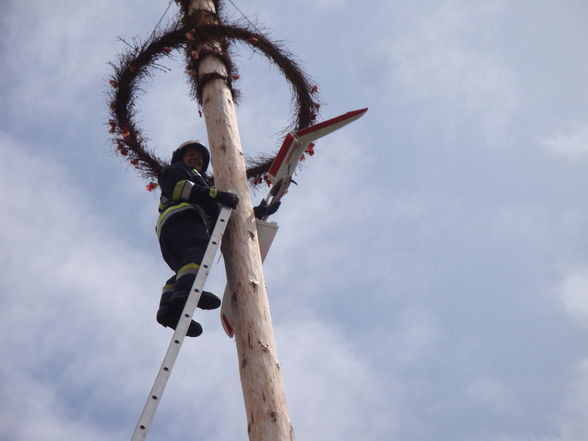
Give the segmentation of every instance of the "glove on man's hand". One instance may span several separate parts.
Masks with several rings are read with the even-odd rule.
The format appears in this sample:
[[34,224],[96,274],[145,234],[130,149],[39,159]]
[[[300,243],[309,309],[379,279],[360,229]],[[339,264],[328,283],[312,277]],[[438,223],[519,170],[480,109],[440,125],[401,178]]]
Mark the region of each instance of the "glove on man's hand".
[[216,190],[213,192],[212,190],[210,193],[211,198],[212,198],[223,205],[227,206],[233,209],[236,208],[239,201],[239,196],[234,193]]
[[280,207],[281,201],[278,201],[268,206],[266,205],[259,205],[255,207],[254,208],[254,213],[256,218],[261,219],[264,217],[267,217],[275,213],[278,209]]

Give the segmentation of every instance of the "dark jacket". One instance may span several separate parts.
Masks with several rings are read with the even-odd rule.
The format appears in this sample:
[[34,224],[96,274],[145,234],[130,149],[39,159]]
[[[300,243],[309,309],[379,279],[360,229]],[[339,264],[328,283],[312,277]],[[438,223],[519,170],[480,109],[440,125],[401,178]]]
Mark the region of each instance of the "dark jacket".
[[156,231],[159,238],[166,224],[173,218],[181,213],[189,213],[200,216],[210,232],[219,214],[219,206],[210,195],[216,191],[197,170],[190,168],[181,162],[175,162],[161,171],[158,176],[158,180],[161,191],[161,199],[159,207],[160,215],[156,227]]

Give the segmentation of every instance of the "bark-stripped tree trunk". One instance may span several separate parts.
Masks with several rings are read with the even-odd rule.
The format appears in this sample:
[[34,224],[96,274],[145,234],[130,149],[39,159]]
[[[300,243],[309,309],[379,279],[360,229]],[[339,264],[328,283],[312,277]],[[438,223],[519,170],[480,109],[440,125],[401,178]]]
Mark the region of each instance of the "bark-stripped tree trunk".
[[[283,384],[278,360],[258,243],[256,225],[250,198],[245,163],[240,141],[234,104],[230,91],[222,79],[214,79],[205,85],[202,103],[217,188],[234,191],[240,195],[240,203],[232,215],[222,243],[222,248],[231,295],[223,300],[232,302],[235,320],[235,337],[238,355],[241,381],[248,423],[248,433],[250,441],[289,441],[295,439],[288,415]],[[217,58],[210,56],[200,61],[199,75],[216,72],[226,76],[225,66]],[[190,11],[203,9],[214,12],[213,0],[191,0]]]

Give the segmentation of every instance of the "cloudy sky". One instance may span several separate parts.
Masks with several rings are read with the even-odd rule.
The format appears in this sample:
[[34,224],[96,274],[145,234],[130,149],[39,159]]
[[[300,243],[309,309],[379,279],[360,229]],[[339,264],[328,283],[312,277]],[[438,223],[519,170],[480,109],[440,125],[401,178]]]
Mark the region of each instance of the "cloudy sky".
[[[276,219],[281,228],[264,266],[290,415],[298,440],[429,441],[585,441],[588,437],[588,112],[587,3],[583,0],[441,0],[352,2],[348,0],[301,0],[296,2],[254,1],[236,3],[248,17],[291,50],[320,87],[322,119],[363,107],[371,109],[363,118],[318,143],[315,156],[304,164]],[[171,272],[162,261],[154,232],[158,196],[110,149],[106,96],[109,65],[126,46],[117,38],[148,37],[167,6],[167,0],[54,1],[3,0],[0,18],[1,95],[0,140],[1,163],[0,296],[0,439],[9,441],[129,439],[172,334],[154,321],[160,289]],[[248,439],[234,342],[225,336],[216,311],[197,313],[206,333],[185,343],[148,439],[219,441]],[[289,88],[273,66],[246,48],[236,46],[243,98],[238,110],[242,143],[247,154],[276,151],[290,116]],[[181,55],[176,53],[145,87],[137,108],[140,122],[161,158],[186,139],[208,139],[183,76]],[[207,288],[220,293],[225,285],[222,260],[212,272]],[[224,9],[231,21],[242,17],[228,1]],[[164,24],[178,12],[173,3]]]

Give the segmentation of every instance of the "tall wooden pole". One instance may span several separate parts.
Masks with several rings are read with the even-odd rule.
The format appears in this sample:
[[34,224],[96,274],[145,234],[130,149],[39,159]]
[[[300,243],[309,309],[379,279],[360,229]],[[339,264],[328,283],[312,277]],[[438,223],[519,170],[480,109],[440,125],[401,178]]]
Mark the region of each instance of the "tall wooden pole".
[[[223,300],[232,302],[235,320],[235,337],[238,355],[241,381],[248,423],[249,441],[294,441],[294,436],[287,410],[284,388],[279,365],[258,243],[255,219],[250,198],[245,163],[240,141],[234,104],[230,90],[222,79],[215,79],[207,83],[204,89],[202,103],[217,188],[234,191],[240,195],[240,203],[232,215],[222,243],[222,248],[230,291],[230,297]],[[226,76],[225,66],[215,57],[210,56],[200,61],[198,76],[214,72]],[[213,0],[191,0],[190,11],[206,10],[215,12]]]

